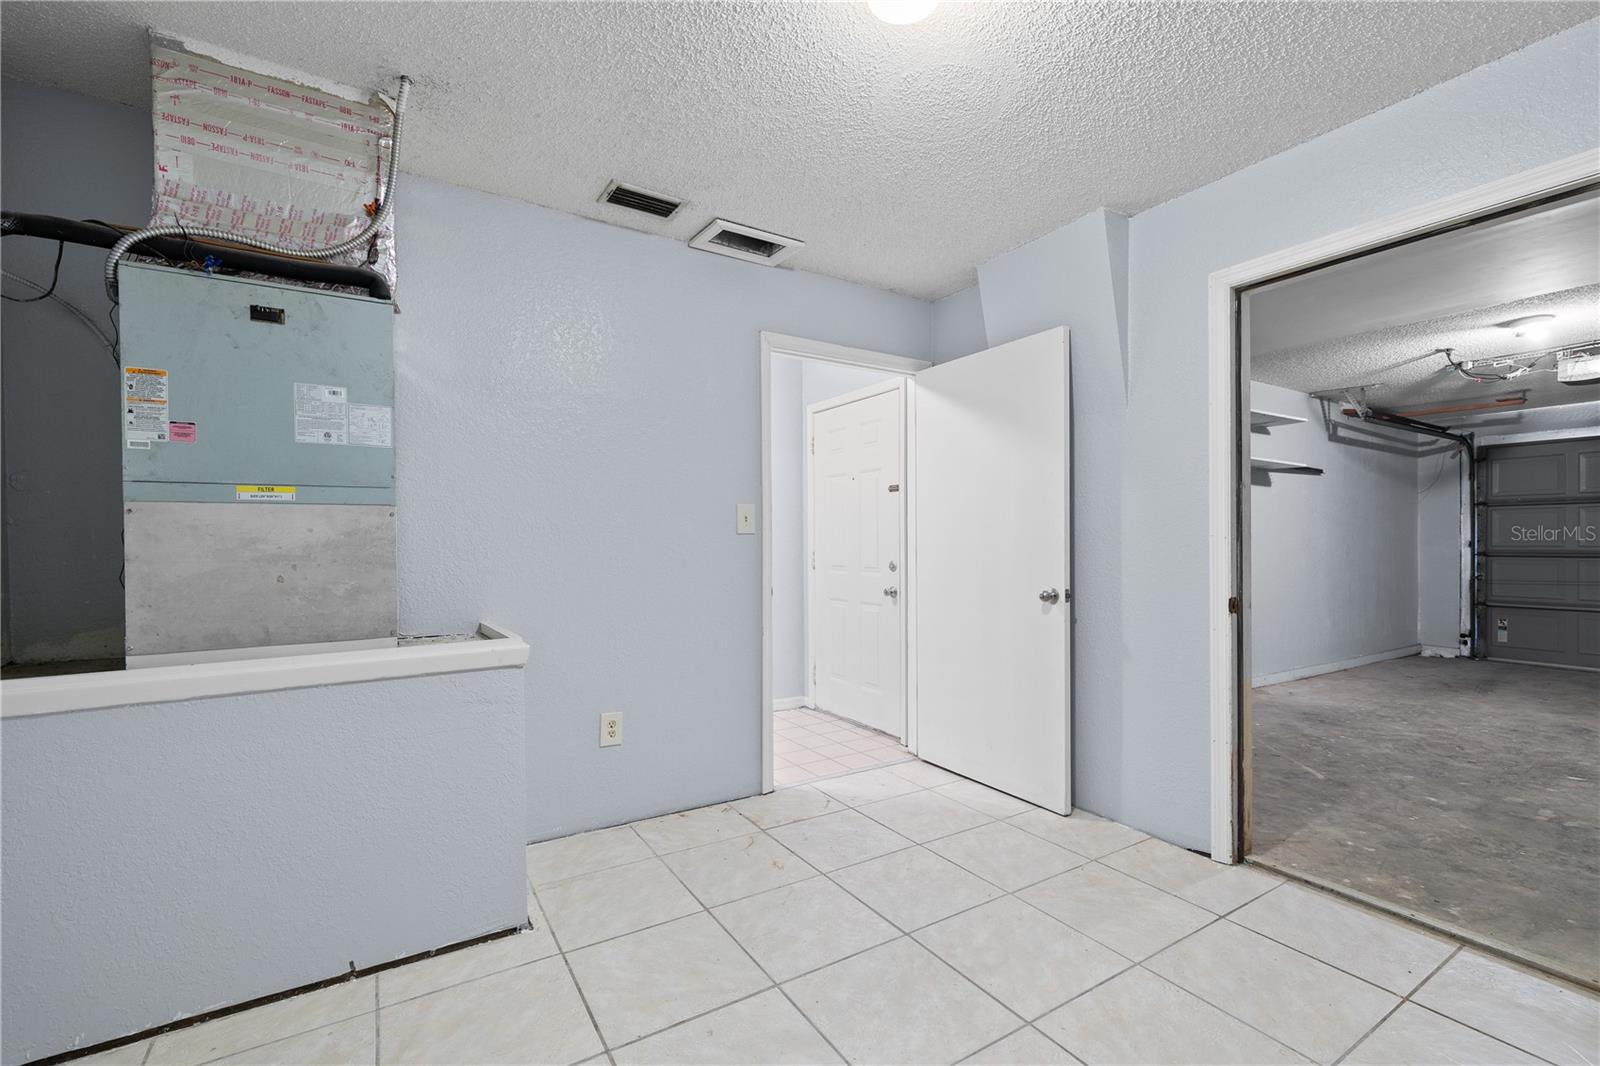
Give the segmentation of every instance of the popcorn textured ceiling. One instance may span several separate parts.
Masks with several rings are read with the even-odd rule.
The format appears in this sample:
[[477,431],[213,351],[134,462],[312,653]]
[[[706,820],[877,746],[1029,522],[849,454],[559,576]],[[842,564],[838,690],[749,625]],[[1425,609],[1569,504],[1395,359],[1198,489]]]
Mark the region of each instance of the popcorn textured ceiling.
[[[414,173],[685,241],[714,216],[804,239],[793,267],[932,299],[973,283],[975,265],[1102,205],[1128,213],[1148,208],[1585,20],[1596,10],[1586,3],[1328,3],[942,4],[927,20],[907,27],[882,24],[862,4],[602,3],[47,3],[11,0],[0,7],[0,62],[6,76],[136,106],[148,106],[146,28],[203,41],[344,83],[389,90],[401,71],[417,79],[404,168]],[[594,201],[612,177],[687,199],[686,207],[666,223]]]

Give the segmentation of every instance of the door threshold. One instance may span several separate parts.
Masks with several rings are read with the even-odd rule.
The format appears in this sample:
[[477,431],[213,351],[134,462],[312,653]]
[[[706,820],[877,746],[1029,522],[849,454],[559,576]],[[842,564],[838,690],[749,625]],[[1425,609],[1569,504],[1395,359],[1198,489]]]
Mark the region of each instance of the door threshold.
[[1447,936],[1471,947],[1547,976],[1592,992],[1600,992],[1600,980],[1574,973],[1557,961],[1404,907],[1337,882],[1300,871],[1265,858],[1247,854],[1242,863],[1265,869],[1288,879],[1362,905],[1429,931]]

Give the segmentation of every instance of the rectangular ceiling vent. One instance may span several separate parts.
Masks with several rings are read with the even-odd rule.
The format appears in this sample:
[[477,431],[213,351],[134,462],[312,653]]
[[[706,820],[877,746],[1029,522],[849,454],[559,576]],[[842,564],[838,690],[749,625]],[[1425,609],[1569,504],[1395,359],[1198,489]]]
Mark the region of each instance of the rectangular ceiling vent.
[[689,243],[691,247],[751,262],[775,265],[805,246],[803,241],[721,219],[717,219],[700,231]]
[[664,219],[671,218],[681,206],[683,201],[613,181],[606,188],[599,198],[600,202],[611,204]]

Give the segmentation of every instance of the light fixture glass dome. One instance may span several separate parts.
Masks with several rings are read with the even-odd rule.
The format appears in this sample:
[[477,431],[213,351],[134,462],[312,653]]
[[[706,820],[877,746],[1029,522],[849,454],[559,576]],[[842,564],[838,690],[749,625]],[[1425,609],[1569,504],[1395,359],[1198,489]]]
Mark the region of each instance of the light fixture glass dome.
[[884,22],[897,25],[911,24],[926,18],[938,5],[938,0],[868,0],[867,6],[874,15]]

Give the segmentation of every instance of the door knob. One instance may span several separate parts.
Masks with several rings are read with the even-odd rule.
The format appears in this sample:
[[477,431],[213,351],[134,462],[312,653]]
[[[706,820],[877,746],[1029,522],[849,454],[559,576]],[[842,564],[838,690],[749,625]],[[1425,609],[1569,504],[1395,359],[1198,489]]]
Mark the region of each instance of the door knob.
[[1043,590],[1039,594],[1039,600],[1045,603],[1054,604],[1058,602],[1060,598],[1060,594],[1054,587]]
[[883,588],[883,595],[893,598],[898,596],[898,588],[893,586]]

